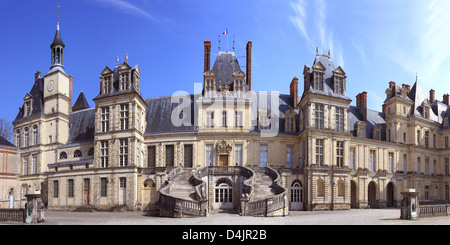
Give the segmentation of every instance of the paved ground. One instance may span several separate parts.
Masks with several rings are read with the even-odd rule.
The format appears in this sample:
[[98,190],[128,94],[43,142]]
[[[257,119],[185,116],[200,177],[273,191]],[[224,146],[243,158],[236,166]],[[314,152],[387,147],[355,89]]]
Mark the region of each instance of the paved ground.
[[[354,209],[356,210],[338,211],[291,211],[289,216],[283,217],[242,217],[236,214],[226,213],[219,213],[213,214],[208,217],[192,218],[165,218],[147,215],[141,212],[56,212],[54,211],[45,213],[46,222],[38,225],[237,225],[336,225],[450,225],[450,217],[423,218],[418,221],[408,221],[399,219],[400,213],[399,209]],[[9,222],[7,224],[15,224]]]

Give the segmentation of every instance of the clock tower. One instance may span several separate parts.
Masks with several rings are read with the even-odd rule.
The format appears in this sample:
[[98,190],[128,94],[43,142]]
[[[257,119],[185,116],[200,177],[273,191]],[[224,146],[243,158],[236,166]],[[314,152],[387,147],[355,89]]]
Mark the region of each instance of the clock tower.
[[59,22],[58,22],[54,39],[50,46],[51,50],[51,64],[49,72],[44,77],[44,94],[43,98],[44,106],[44,113],[48,119],[46,124],[49,134],[47,139],[44,139],[44,143],[48,143],[65,144],[68,137],[69,114],[71,110],[72,96],[72,77],[66,74],[64,67],[64,51],[65,45],[62,41],[60,31]]

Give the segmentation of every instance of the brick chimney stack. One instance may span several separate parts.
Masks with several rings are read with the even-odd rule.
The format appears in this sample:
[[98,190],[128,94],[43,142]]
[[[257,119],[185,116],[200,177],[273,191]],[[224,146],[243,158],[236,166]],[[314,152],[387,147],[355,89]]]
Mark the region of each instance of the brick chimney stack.
[[395,82],[394,81],[390,81],[389,84],[389,89],[391,89],[395,86]]
[[368,121],[367,120],[367,92],[364,91],[356,96],[356,105],[359,110],[360,113],[364,122]]
[[252,41],[248,41],[246,48],[246,80],[248,87],[248,91],[251,91],[251,57],[252,45]]
[[450,95],[448,94],[444,94],[443,97],[443,103],[447,105],[449,105],[449,99]]
[[435,101],[435,90],[431,89],[430,92],[430,100],[429,98],[431,104],[432,103]]
[[298,109],[298,79],[295,75],[291,82],[290,87],[290,95],[293,100],[293,102],[294,110]]
[[211,42],[209,40],[205,40],[207,41],[204,41],[204,72],[210,71],[210,60],[211,46]]

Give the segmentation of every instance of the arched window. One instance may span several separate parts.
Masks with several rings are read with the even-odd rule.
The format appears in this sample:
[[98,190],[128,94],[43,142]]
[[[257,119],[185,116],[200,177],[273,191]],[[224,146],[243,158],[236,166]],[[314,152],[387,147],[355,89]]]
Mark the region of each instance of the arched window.
[[61,152],[59,158],[60,159],[67,159],[67,155],[66,152]]
[[20,130],[17,130],[16,133],[16,146],[20,148],[20,137],[21,139],[20,134]]
[[29,144],[29,132],[28,128],[29,127],[25,128],[24,137],[24,145],[26,148]]
[[216,182],[215,193],[215,202],[218,203],[232,203],[232,183],[229,179],[223,178],[221,179],[220,179]]
[[324,197],[325,195],[325,184],[323,179],[318,179],[317,182],[317,196],[319,196]]
[[33,127],[33,145],[39,144],[38,143],[38,127],[39,126],[35,125]]
[[345,187],[344,182],[341,178],[340,180],[338,180],[337,184],[337,188],[338,196],[343,196],[341,197],[345,196]]
[[76,157],[82,157],[82,154],[80,150],[76,150],[74,153],[74,157],[73,155],[74,159]]

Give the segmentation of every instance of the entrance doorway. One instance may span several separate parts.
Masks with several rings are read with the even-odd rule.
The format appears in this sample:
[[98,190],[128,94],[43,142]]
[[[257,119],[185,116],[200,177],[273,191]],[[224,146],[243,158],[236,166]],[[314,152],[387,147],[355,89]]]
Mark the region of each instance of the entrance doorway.
[[219,155],[219,166],[228,166],[228,155]]
[[371,208],[375,208],[377,207],[376,198],[376,186],[375,182],[371,181],[368,186],[368,199],[369,207]]
[[290,209],[293,210],[303,210],[303,189],[301,183],[297,180],[293,182],[291,186],[291,205]]
[[84,179],[83,197],[83,204],[85,205],[89,205],[90,203],[89,197],[90,195],[90,179]]
[[119,180],[119,205],[126,205],[126,178],[124,177],[120,177]]
[[386,199],[387,203],[386,202],[387,207],[395,207],[396,205],[396,203],[394,197],[394,185],[391,181],[387,186],[387,195]]
[[216,182],[215,191],[215,203],[214,207],[217,209],[233,209],[233,192],[232,183],[229,179],[224,178],[220,179]]
[[355,181],[351,181],[351,208],[358,208],[357,191],[357,185]]

